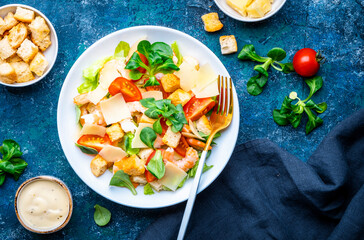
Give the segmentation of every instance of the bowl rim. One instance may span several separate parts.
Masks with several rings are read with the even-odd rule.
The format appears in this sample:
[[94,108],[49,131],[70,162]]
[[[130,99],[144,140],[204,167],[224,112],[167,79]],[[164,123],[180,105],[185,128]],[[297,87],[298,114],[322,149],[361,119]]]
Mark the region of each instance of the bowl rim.
[[[237,17],[232,15],[224,9],[218,0],[214,0],[215,3],[222,12],[228,16],[236,20],[243,22],[259,22],[267,19],[271,17],[277,13],[284,5],[286,2],[286,0],[282,0],[281,4],[278,7],[275,11],[271,11],[261,18],[252,18],[242,17],[244,16]],[[230,8],[235,11],[235,10],[228,6]],[[225,1],[227,0],[223,0]]]
[[[14,206],[16,215],[19,221],[23,227],[32,232],[40,234],[48,234],[56,232],[64,228],[69,222],[71,218],[73,211],[73,201],[71,192],[68,187],[63,181],[56,177],[48,175],[40,175],[42,176],[37,176],[29,179],[23,182],[19,187],[16,192],[14,202]],[[45,181],[43,180],[55,182],[60,185],[66,192],[68,196],[69,202],[69,210],[67,218],[66,218],[62,224],[52,229],[48,230],[39,230],[32,228],[25,224],[23,220],[22,220],[18,211],[18,199],[22,190],[28,185],[33,182],[38,181]]]
[[[27,82],[21,83],[10,84],[0,81],[0,85],[1,84],[8,87],[16,87],[14,88],[25,87],[34,84],[40,81],[48,75],[48,74],[52,69],[57,59],[58,53],[58,37],[53,25],[49,19],[40,11],[30,6],[22,4],[8,4],[3,6],[2,7],[1,5],[0,10],[5,9],[11,7],[21,7],[26,8],[33,11],[45,19],[52,32],[54,33],[55,40],[56,41],[51,43],[55,46],[55,56],[50,63],[48,70],[41,76],[33,80]],[[48,58],[47,61],[49,60]]]

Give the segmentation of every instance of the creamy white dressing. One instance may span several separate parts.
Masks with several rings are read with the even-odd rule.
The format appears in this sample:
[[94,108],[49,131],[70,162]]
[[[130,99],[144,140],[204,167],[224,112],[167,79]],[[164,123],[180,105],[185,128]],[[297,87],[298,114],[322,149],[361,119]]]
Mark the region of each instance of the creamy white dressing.
[[64,189],[56,182],[48,180],[37,180],[26,185],[19,194],[17,202],[17,207],[19,215],[24,224],[33,229],[38,230],[51,230],[56,228],[66,221],[69,211],[69,206],[70,204],[68,195],[65,189]]

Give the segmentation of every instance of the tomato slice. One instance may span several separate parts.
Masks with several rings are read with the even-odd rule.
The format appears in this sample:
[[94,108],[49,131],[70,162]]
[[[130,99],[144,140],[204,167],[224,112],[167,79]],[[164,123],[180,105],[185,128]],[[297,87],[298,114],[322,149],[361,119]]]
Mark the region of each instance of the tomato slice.
[[162,128],[162,132],[161,135],[160,133],[161,137],[163,137],[168,129],[168,125],[166,124],[166,120],[163,118],[162,117],[160,121]]
[[102,137],[95,135],[84,135],[79,138],[77,142],[77,144],[92,148],[96,149],[98,152],[102,150],[102,148],[106,145],[110,145],[111,143],[111,142],[107,134],[106,133],[104,137]]
[[[142,54],[137,51],[138,54],[144,64],[148,66],[149,64],[149,63],[146,57]],[[137,70],[142,73],[145,73],[146,71],[146,69],[141,67],[138,67]]]
[[128,102],[138,101],[142,99],[142,96],[139,89],[138,88],[135,84],[125,78],[121,77],[117,77],[111,84],[108,89],[109,93],[113,96],[121,92],[123,96],[125,101]]
[[[153,174],[152,174],[146,169],[145,171],[145,175],[147,182],[151,182],[157,179],[156,178]],[[156,152],[155,149],[150,155],[147,160],[146,163],[147,166],[150,161],[154,156]]]
[[198,98],[194,97],[190,99],[190,100],[183,108],[185,113],[186,119],[189,120],[189,119],[193,121],[197,120],[204,115],[209,111],[215,106],[215,101],[210,98]]
[[176,153],[178,153],[180,156],[185,157],[186,155],[187,149],[189,146],[189,145],[185,138],[183,137],[185,136],[181,136],[180,141],[177,147],[174,149]]
[[[192,138],[187,138],[186,140],[189,145],[194,148],[198,150],[204,150],[204,149],[206,145],[207,144],[199,140]],[[211,150],[212,148],[213,147],[209,146],[208,150]]]

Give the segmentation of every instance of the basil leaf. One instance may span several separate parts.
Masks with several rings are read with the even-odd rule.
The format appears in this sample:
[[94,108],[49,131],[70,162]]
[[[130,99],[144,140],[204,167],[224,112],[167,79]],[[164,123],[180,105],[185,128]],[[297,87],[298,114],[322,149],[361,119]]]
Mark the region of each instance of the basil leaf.
[[95,210],[94,215],[94,219],[95,223],[99,226],[104,226],[108,224],[111,218],[111,212],[107,209],[97,204],[94,206]]
[[23,159],[19,158],[12,158],[12,159],[5,161],[7,160],[0,160],[0,170],[12,174],[15,180],[18,180],[20,176],[28,165]]
[[125,151],[129,156],[132,155],[138,154],[140,150],[139,148],[132,148],[131,145],[132,141],[134,137],[134,134],[133,134],[129,132],[129,133],[124,136],[124,141]]
[[130,180],[129,175],[124,172],[123,170],[120,170],[116,172],[111,179],[109,184],[110,186],[125,187],[129,189],[132,193],[133,195],[137,195],[137,193],[133,185]]
[[142,64],[144,65],[144,64],[141,59],[138,53],[134,52],[129,60],[129,61],[126,66],[125,69],[130,69],[128,70],[139,68],[137,67],[142,67],[141,63]]
[[298,127],[300,123],[302,118],[302,114],[297,114],[293,112],[290,114],[289,114],[287,118],[293,127],[296,128]]
[[173,56],[173,52],[171,47],[167,44],[163,42],[156,42],[151,45],[151,51],[157,53],[161,56],[165,58],[172,58]]
[[182,124],[186,124],[188,123],[184,113],[183,108],[181,104],[178,104],[176,107],[176,113],[173,114],[174,118],[180,123]]
[[144,187],[144,195],[153,195],[154,193],[154,192],[150,184],[148,182]]
[[182,56],[179,50],[179,48],[177,43],[176,41],[172,43],[171,46],[172,49],[178,60],[177,63],[178,68],[181,65],[183,57]]
[[13,140],[9,139],[3,141],[3,146],[2,144],[1,152],[3,156],[3,160],[5,161],[9,160],[14,157],[18,157],[22,156],[22,152],[21,152],[19,144]]
[[140,71],[136,69],[132,69],[131,71],[130,69],[129,76],[132,80],[139,80],[143,75],[143,73],[139,72]]
[[[276,70],[280,71],[286,74],[290,73],[295,71],[292,63],[283,63],[275,62],[271,64],[274,65]],[[277,65],[278,63],[279,67],[275,66],[276,63]]]
[[4,182],[6,177],[5,172],[4,172],[0,170],[0,186],[3,185]]
[[137,47],[137,51],[142,54],[147,58],[149,57],[149,53],[151,49],[151,45],[149,41],[145,40],[141,40],[143,41],[140,41]]
[[281,48],[276,47],[276,48],[271,49],[267,54],[268,57],[272,58],[273,61],[282,61],[286,56],[286,52]]
[[162,134],[162,130],[163,132],[162,127],[160,121],[160,117],[158,120],[153,123],[153,131],[154,129],[155,133],[160,134]]
[[118,58],[127,57],[128,55],[130,50],[130,46],[129,43],[122,41],[121,40],[115,49],[114,53],[114,57],[120,57]]
[[157,137],[157,136],[153,129],[149,127],[146,127],[142,129],[140,133],[140,137],[141,141],[145,144],[150,148],[154,148],[154,142]]
[[147,166],[147,170],[157,178],[160,179],[164,176],[165,172],[165,166],[162,157],[161,151],[159,150],[157,150],[155,154],[151,160],[149,162]]
[[260,62],[266,62],[267,58],[262,57],[257,54],[253,45],[249,44],[247,45],[245,45],[241,51],[238,56],[239,59],[244,60],[250,60]]
[[76,143],[75,144],[83,153],[93,155],[98,154],[98,152],[96,149],[89,147],[85,147],[87,146],[80,145]]
[[268,77],[268,73],[266,69],[264,69],[263,65],[256,65],[254,68],[254,70],[261,74],[261,75],[265,75],[263,76]]
[[157,53],[155,52],[150,52],[148,59],[151,65],[155,65],[163,63],[163,57]]
[[321,76],[316,76],[305,80],[306,84],[308,85],[310,89],[310,93],[308,97],[302,102],[304,102],[311,98],[315,92],[316,93],[323,85],[323,80]]

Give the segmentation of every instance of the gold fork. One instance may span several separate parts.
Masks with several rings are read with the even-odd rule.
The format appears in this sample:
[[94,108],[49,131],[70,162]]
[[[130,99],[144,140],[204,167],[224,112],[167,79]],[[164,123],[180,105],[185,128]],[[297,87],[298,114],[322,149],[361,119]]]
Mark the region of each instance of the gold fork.
[[219,100],[217,105],[216,105],[210,118],[211,123],[212,127],[212,131],[207,141],[203,152],[200,158],[199,163],[190,193],[186,206],[181,224],[178,235],[178,240],[183,240],[188,224],[195,200],[197,191],[199,184],[208,149],[216,133],[228,127],[232,120],[233,114],[233,96],[232,83],[231,78],[223,77],[219,75],[218,80],[219,96]]

